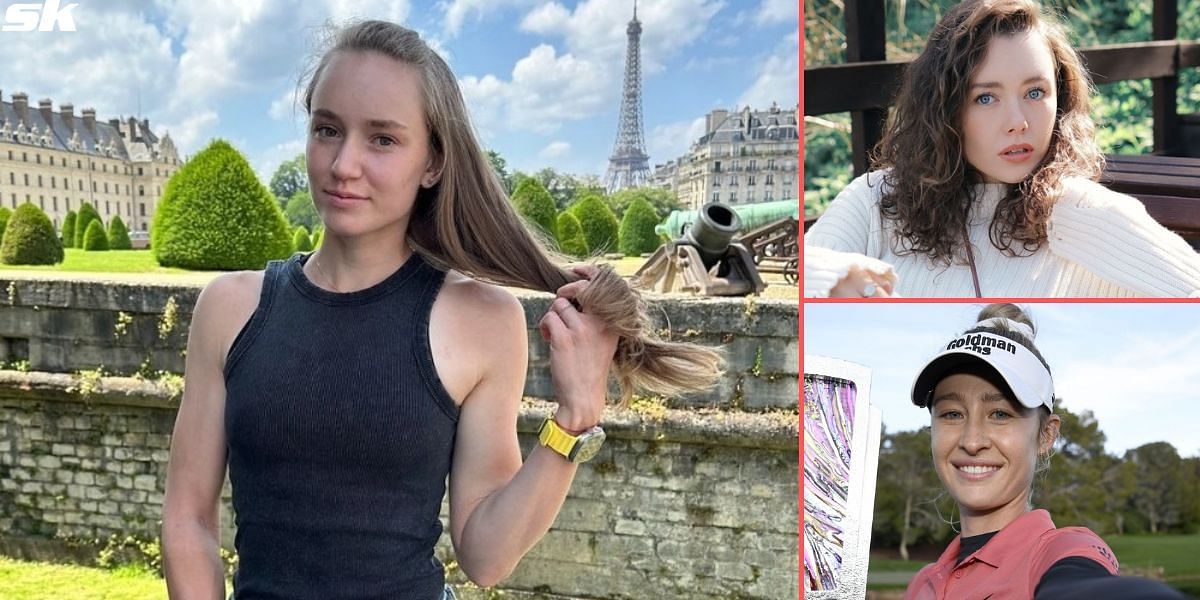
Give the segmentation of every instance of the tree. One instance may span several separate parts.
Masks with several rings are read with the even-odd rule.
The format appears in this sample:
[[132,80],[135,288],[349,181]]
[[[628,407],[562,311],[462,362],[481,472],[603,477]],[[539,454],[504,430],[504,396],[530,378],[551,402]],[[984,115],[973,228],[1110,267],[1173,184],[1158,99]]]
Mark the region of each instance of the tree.
[[313,245],[307,229],[303,226],[297,226],[294,231],[292,242],[293,250],[297,252],[307,252],[313,250]]
[[91,221],[88,225],[84,235],[84,242],[82,248],[88,251],[105,251],[109,250],[109,243],[102,222],[98,221]]
[[270,183],[270,190],[280,204],[282,210],[290,198],[300,191],[308,189],[308,180],[306,166],[306,159],[304,153],[300,153],[295,157],[280,164],[272,176]]
[[132,248],[132,246],[127,227],[118,215],[113,217],[110,222],[107,234],[109,246],[109,249],[116,250],[127,250]]
[[669,190],[652,187],[640,187],[638,188],[629,188],[620,190],[608,197],[610,207],[618,217],[622,218],[629,205],[636,200],[640,199],[649,203],[653,208],[656,215],[660,218],[666,217],[672,210],[682,210],[683,207],[675,193]]
[[619,235],[619,250],[627,256],[639,256],[643,253],[653,252],[659,245],[658,236],[654,230],[660,219],[648,201],[638,197],[629,206],[620,222]]
[[560,251],[564,254],[578,258],[586,258],[589,253],[587,243],[578,219],[572,214],[564,211],[557,216],[557,235]]
[[487,150],[487,158],[492,168],[500,180],[505,192],[511,194],[513,193],[513,177],[508,174],[506,160],[497,152],[493,150]]
[[899,553],[904,560],[909,560],[908,547],[921,540],[941,541],[948,529],[935,504],[942,496],[942,487],[933,467],[929,426],[918,430],[883,434],[880,453],[873,530],[878,542],[897,544]]
[[262,269],[269,260],[287,257],[291,252],[291,234],[283,215],[268,190],[262,186],[245,158],[225,140],[216,140],[186,163],[168,182],[153,222],[151,247],[160,265],[196,269]]
[[77,214],[73,211],[68,211],[64,219],[62,230],[62,242],[64,247],[73,247],[75,235],[75,225],[77,218]]
[[0,243],[0,262],[13,265],[52,265],[62,262],[64,254],[62,244],[52,223],[46,213],[32,203],[26,202],[17,208],[8,222],[3,239]]
[[513,177],[513,185],[518,186],[522,180],[530,178],[536,179],[551,195],[555,202],[556,208],[560,211],[566,209],[571,203],[581,199],[585,191],[597,195],[602,195],[604,189],[597,177],[593,176],[576,176],[558,171],[548,166],[532,174],[517,172]]
[[5,207],[0,207],[0,241],[2,241],[3,236],[7,226],[9,220],[13,214],[11,210]]
[[76,248],[83,248],[85,232],[92,221],[102,221],[96,209],[89,202],[84,202],[81,206],[75,223],[74,240],[72,246]]
[[319,215],[316,210],[309,190],[303,189],[287,200],[284,210],[284,215],[292,226],[302,226],[309,230],[321,223]]
[[590,252],[597,253],[616,251],[619,232],[619,224],[611,210],[599,195],[587,194],[569,209],[579,221]]
[[1181,523],[1182,511],[1184,507],[1183,488],[1179,479],[1181,473],[1182,462],[1175,448],[1168,442],[1154,442],[1126,451],[1125,460],[1135,464],[1135,478],[1138,484],[1132,495],[1132,503],[1147,521],[1150,533],[1156,533]]
[[1086,409],[1077,415],[1064,408],[1056,398],[1055,414],[1060,417],[1060,429],[1053,456],[1049,461],[1049,468],[1034,478],[1033,505],[1047,508],[1062,524],[1085,526],[1101,532],[1109,526],[1110,516],[1105,510],[1105,473],[1113,459],[1105,453],[1104,446],[1106,438],[1092,412]]
[[555,236],[557,212],[554,202],[548,191],[535,179],[528,178],[521,181],[517,186],[511,197],[517,211],[531,226],[541,231],[547,240],[555,240]]

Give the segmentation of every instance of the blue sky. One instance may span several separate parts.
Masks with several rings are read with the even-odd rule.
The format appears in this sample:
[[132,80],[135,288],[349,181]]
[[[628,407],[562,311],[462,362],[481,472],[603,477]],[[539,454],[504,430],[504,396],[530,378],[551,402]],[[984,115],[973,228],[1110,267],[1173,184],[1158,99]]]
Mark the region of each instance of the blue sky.
[[[1037,345],[1054,373],[1056,393],[1072,413],[1092,409],[1107,437],[1106,450],[1119,455],[1130,448],[1157,441],[1170,441],[1183,456],[1200,456],[1200,336],[1200,306],[1179,304],[1101,304],[1035,303],[1026,305],[1038,328]],[[882,409],[884,425],[890,431],[915,429],[928,424],[929,413],[912,405],[909,396],[913,377],[929,358],[938,352],[950,338],[971,326],[982,304],[808,304],[804,306],[804,354],[819,354],[866,365],[872,369],[871,402]]]
[[[280,162],[304,150],[302,112],[292,109],[297,80],[315,51],[322,24],[354,17],[391,19],[419,31],[448,61],[456,73],[485,146],[500,151],[512,168],[531,171],[547,166],[577,174],[603,174],[615,138],[625,55],[625,27],[632,13],[632,0],[328,0],[192,1],[80,0],[73,12],[77,32],[0,33],[5,58],[0,87],[7,101],[16,90],[29,93],[31,105],[41,98],[73,103],[76,111],[92,106],[101,120],[140,112],[159,135],[168,130],[184,154],[195,153],[215,136],[231,140],[266,179]],[[702,131],[704,114],[715,108],[796,104],[798,88],[798,3],[793,0],[639,0],[638,17],[642,23],[643,103],[646,141],[652,164],[678,157]],[[0,9],[6,9],[14,0],[0,0]]]

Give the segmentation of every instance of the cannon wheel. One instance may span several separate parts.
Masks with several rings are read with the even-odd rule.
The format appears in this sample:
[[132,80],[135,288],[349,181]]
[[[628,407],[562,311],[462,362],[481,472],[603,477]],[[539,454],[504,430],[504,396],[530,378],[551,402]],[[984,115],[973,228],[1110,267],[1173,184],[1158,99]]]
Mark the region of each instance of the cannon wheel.
[[789,260],[787,263],[783,273],[785,281],[791,285],[798,285],[799,273],[798,274],[799,266],[799,257]]

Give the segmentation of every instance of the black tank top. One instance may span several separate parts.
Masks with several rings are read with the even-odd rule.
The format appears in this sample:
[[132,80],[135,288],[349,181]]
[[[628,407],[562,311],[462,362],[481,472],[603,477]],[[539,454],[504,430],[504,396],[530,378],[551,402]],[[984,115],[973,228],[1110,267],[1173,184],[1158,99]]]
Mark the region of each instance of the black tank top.
[[414,254],[392,276],[367,289],[345,294],[326,291],[308,280],[301,269],[308,255],[297,254],[285,261],[272,261],[266,268],[259,305],[232,345],[225,368],[226,395],[225,424],[236,527],[235,546],[240,560],[233,587],[237,599],[281,598],[440,599],[445,573],[433,550],[442,530],[439,514],[455,438],[458,410],[435,372],[428,336],[430,310],[445,275]]

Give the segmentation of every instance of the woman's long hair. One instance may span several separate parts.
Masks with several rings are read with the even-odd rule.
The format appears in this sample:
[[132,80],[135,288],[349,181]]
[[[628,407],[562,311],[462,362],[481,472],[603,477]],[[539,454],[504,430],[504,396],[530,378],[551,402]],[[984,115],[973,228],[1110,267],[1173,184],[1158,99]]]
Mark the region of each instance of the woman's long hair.
[[1079,55],[1073,50],[1061,25],[1043,13],[1036,0],[968,0],[951,9],[936,25],[923,52],[907,69],[882,141],[876,149],[875,168],[890,169],[885,177],[885,190],[880,205],[882,216],[894,222],[898,237],[897,254],[925,254],[933,261],[948,265],[963,258],[964,237],[975,185],[983,179],[964,159],[961,116],[973,76],[983,61],[990,41],[995,37],[1031,31],[1043,37],[1052,55],[1056,69],[1057,107],[1055,123],[1048,151],[1029,177],[1009,189],[992,216],[989,238],[995,247],[1010,256],[1035,252],[1047,241],[1047,221],[1064,177],[1075,176],[1098,179],[1104,162],[1094,138],[1094,124],[1090,117],[1090,79]]
[[[444,60],[411,30],[382,20],[353,23],[335,33],[308,81],[303,98],[306,113],[310,112],[313,93],[323,70],[337,52],[376,52],[412,66],[421,74],[423,106],[432,154],[442,167],[440,181],[429,188],[419,188],[408,231],[409,243],[431,262],[485,281],[553,293],[561,286],[581,278],[555,263],[560,257],[548,251],[514,210],[500,182],[477,141],[456,78]],[[656,334],[641,296],[609,266],[600,266],[599,273],[577,300],[587,313],[597,317],[620,338],[612,367],[625,404],[636,389],[668,396],[711,388],[721,374],[723,361],[719,352],[701,345],[665,341]]]

